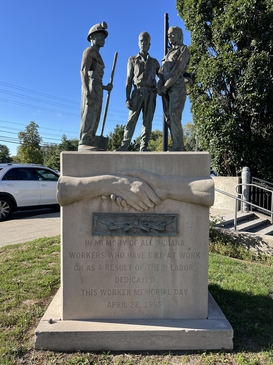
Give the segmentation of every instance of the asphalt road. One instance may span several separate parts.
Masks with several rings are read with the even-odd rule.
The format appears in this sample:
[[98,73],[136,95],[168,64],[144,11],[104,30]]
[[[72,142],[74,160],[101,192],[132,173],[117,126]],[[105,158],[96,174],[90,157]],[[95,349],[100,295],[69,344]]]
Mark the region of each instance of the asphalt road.
[[46,208],[44,209],[15,212],[10,220],[2,222],[0,222],[0,247],[2,247],[10,244],[14,244],[21,243],[33,240],[38,238],[49,237],[55,236],[60,234],[60,212],[55,208]]

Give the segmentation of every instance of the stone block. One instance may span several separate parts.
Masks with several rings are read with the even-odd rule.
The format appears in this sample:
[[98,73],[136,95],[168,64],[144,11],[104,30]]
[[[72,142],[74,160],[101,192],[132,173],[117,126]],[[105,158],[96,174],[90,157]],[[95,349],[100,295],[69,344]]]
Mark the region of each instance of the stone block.
[[[126,210],[113,202],[99,198],[83,200],[62,207],[62,266],[63,320],[116,319],[176,319],[180,318],[205,319],[208,315],[208,255],[209,207],[168,199],[148,211],[140,213],[131,208]],[[171,186],[172,175],[192,177],[197,176],[207,177],[209,173],[209,157],[208,153],[194,154],[174,154],[96,153],[82,154],[78,152],[62,154],[62,175],[77,177],[107,174],[118,174],[133,167],[169,177]],[[156,229],[166,225],[166,230]],[[171,227],[170,232],[165,231]]]
[[[214,349],[232,349],[232,328],[213,299],[208,293],[208,251],[209,229],[209,206],[213,204],[213,181],[210,177],[210,158],[208,153],[161,153],[63,152],[61,160],[61,177],[59,181],[58,198],[62,205],[61,212],[61,288],[36,330],[35,348],[62,351],[124,351]],[[162,202],[140,212],[132,207],[131,196],[133,191],[138,209],[145,200],[142,192],[144,180],[160,198]],[[117,192],[114,200],[108,198]],[[115,181],[108,186],[109,179]],[[150,190],[145,192],[150,198]],[[134,185],[130,184],[133,175]],[[118,196],[122,197],[118,205]]]
[[216,303],[210,294],[208,296],[208,319],[197,319],[141,320],[101,320],[81,321],[73,320],[61,321],[61,306],[62,304],[61,291],[59,291],[52,302],[39,324],[35,333],[36,338],[35,345],[35,349],[49,349],[53,351],[61,351],[65,352],[76,351],[169,351],[192,350],[218,350],[222,349],[229,350],[233,349],[233,329]]

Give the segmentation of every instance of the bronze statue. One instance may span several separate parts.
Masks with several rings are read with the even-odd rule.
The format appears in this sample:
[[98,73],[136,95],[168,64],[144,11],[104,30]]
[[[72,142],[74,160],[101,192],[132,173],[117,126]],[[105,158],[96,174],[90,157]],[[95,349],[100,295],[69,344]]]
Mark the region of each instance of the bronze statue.
[[96,146],[94,142],[94,138],[97,130],[101,114],[103,94],[103,90],[111,91],[113,87],[111,83],[105,86],[102,82],[105,66],[102,58],[99,52],[100,48],[104,46],[106,37],[108,36],[107,28],[107,24],[104,22],[100,24],[97,24],[90,28],[87,39],[92,44],[83,53],[80,74],[81,74],[82,88],[81,116],[80,135],[78,150],[96,149]]
[[[143,124],[142,125],[140,151],[148,151],[148,144],[152,128],[152,124],[156,103],[157,90],[156,89],[156,76],[160,67],[159,63],[156,59],[151,57],[148,52],[150,45],[150,35],[146,32],[141,32],[138,39],[139,53],[135,56],[131,56],[128,61],[127,69],[126,88],[126,105],[129,110],[128,122],[125,128],[122,145],[115,151],[127,151],[129,146],[141,111],[142,113]],[[133,85],[134,87],[132,92]]]
[[173,26],[168,29],[168,39],[171,46],[162,61],[162,65],[159,71],[158,94],[162,96],[163,110],[165,120],[170,130],[172,141],[172,147],[171,151],[181,151],[184,149],[183,136],[183,131],[181,123],[182,115],[186,98],[186,87],[183,74],[184,74],[188,66],[190,59],[190,54],[187,47],[183,43],[183,33],[181,28]]

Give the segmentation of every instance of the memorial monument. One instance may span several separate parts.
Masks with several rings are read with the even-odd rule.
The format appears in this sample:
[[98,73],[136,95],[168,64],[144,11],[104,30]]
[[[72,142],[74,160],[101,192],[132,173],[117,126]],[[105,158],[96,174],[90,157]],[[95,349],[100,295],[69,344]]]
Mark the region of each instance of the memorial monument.
[[[214,186],[210,174],[210,157],[208,152],[178,152],[182,149],[180,128],[182,108],[176,111],[175,106],[179,99],[183,101],[183,80],[180,71],[185,69],[188,59],[188,52],[181,44],[180,31],[171,27],[169,33],[171,43],[175,49],[168,53],[162,68],[162,82],[160,92],[165,98],[169,120],[173,143],[173,153],[157,152],[101,152],[84,148],[77,152],[61,152],[61,175],[58,182],[57,198],[61,208],[61,287],[40,322],[35,332],[35,348],[57,351],[158,351],[233,349],[233,330],[222,312],[208,292],[209,208],[214,202]],[[99,109],[102,90],[101,78],[104,64],[96,51],[97,67],[88,72],[89,81],[98,87],[98,102]],[[107,33],[103,24],[90,28],[96,44],[102,46]],[[97,122],[98,109],[89,109],[89,96],[84,92],[88,105],[84,104],[84,120]],[[96,128],[91,127],[91,134],[82,132],[82,143],[87,139],[82,146],[92,146],[92,137]],[[182,63],[178,78],[174,77],[172,63],[176,65]]]
[[146,152],[140,154],[132,152],[63,152],[61,156],[61,175],[58,185],[58,199],[61,205],[62,234],[62,272],[61,287],[37,328],[35,348],[62,351],[125,351],[215,349],[231,349],[233,333],[231,326],[208,292],[208,260],[209,206],[213,204],[214,194],[213,180],[209,177],[210,165],[209,154],[205,152],[195,153],[175,152],[171,154]]

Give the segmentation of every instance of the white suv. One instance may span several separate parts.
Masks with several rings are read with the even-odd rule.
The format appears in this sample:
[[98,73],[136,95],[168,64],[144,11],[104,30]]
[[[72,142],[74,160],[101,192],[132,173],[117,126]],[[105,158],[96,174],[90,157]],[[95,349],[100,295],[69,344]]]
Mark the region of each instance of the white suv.
[[8,219],[15,210],[21,210],[27,208],[41,208],[47,206],[51,206],[58,205],[56,198],[56,189],[59,173],[45,166],[32,164],[8,164],[0,163],[0,221]]

